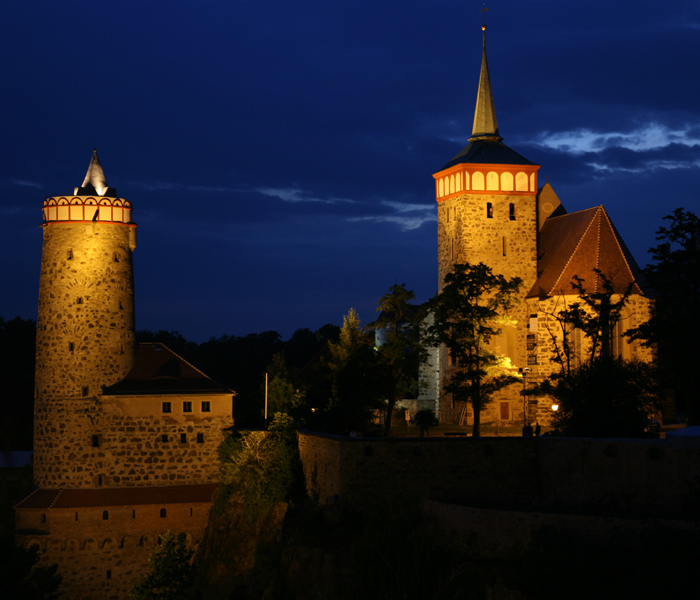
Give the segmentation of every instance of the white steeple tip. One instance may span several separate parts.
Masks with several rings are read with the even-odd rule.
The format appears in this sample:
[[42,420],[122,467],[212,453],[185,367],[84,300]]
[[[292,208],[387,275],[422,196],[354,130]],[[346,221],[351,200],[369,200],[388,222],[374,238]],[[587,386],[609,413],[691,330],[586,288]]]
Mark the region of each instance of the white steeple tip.
[[116,190],[110,189],[107,183],[105,175],[97,154],[97,149],[94,149],[92,157],[86,175],[82,184],[79,188],[75,188],[75,195],[92,195],[116,197]]

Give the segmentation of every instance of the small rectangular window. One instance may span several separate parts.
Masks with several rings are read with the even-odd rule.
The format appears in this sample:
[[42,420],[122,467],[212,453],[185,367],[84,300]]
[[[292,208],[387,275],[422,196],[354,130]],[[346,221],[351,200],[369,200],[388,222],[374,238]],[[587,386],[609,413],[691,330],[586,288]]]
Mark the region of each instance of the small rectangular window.
[[73,342],[69,342],[68,347],[69,345],[69,352],[74,352],[74,349],[75,347]]
[[211,410],[210,401],[202,401],[201,406],[201,411],[204,412],[210,412]]
[[171,413],[172,409],[171,404],[171,402],[163,402],[162,405],[162,412],[165,413]]
[[180,433],[180,443],[184,444],[187,443],[187,437],[186,433],[182,433],[181,435]]
[[190,401],[186,401],[184,402],[183,403],[183,412],[188,413],[192,412],[192,402]]
[[516,220],[515,209],[515,204],[510,202],[509,207],[509,219],[513,221]]
[[204,443],[204,434],[202,433],[197,433],[197,443]]
[[486,207],[486,214],[487,218],[493,218],[493,205],[491,202],[487,202]]
[[534,349],[536,345],[536,338],[535,334],[527,334],[527,350],[530,351],[534,350]]
[[162,434],[161,439],[162,443],[168,443],[169,439],[167,434]]
[[92,435],[91,438],[91,444],[93,448],[97,448],[100,447],[99,435]]
[[82,388],[82,396],[84,397],[88,397],[89,395],[89,388],[90,387],[86,386]]

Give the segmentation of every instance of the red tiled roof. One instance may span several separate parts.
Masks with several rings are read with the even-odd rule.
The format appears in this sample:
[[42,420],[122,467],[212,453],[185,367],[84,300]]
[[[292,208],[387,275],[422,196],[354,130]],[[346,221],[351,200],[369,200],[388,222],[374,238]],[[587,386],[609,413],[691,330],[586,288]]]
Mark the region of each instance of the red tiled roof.
[[104,389],[104,395],[172,394],[191,393],[234,393],[211,379],[164,345],[159,343],[140,343],[136,352],[134,363],[131,370],[124,379],[117,383]]
[[633,284],[632,293],[643,294],[640,286],[643,282],[641,271],[602,206],[547,219],[540,233],[538,270],[540,275],[527,297],[549,297],[562,294],[578,294],[571,284],[574,275],[580,277],[587,292],[600,291],[601,279],[593,270],[597,268],[606,276],[612,280],[615,292],[624,293],[629,285]]
[[64,489],[58,490],[50,490],[38,488],[18,503],[15,508],[27,509],[70,508],[109,506],[190,503],[205,503],[211,501],[218,484],[205,484],[185,486],[159,486],[135,488]]

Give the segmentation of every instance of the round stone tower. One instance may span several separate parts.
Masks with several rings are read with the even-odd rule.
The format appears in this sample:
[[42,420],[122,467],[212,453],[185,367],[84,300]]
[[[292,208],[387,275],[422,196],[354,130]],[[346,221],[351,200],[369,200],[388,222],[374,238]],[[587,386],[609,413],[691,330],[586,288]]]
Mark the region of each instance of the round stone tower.
[[47,198],[43,205],[43,242],[37,329],[34,452],[34,483],[43,488],[90,487],[101,484],[97,475],[99,457],[102,388],[122,380],[131,368],[134,356],[134,296],[132,254],[136,244],[136,225],[132,220],[132,203],[118,197],[115,189],[108,186],[95,150],[83,183],[72,195]]

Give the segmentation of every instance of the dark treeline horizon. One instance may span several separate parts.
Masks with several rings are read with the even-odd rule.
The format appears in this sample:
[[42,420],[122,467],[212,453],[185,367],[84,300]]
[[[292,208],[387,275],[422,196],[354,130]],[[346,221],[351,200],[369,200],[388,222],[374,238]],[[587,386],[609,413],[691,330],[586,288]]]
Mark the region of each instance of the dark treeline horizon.
[[[178,331],[166,331],[136,330],[136,342],[155,342],[164,344],[209,377],[235,392],[234,415],[237,425],[253,427],[262,425],[265,373],[276,354],[282,354],[291,375],[298,381],[313,361],[323,354],[328,341],[337,341],[340,328],[332,324],[327,324],[315,331],[308,328],[299,328],[285,341],[277,331],[271,330],[239,336],[224,335],[199,343],[188,340]],[[0,316],[0,451],[27,450],[33,447],[33,417],[36,338],[36,320],[17,316],[11,319]]]

